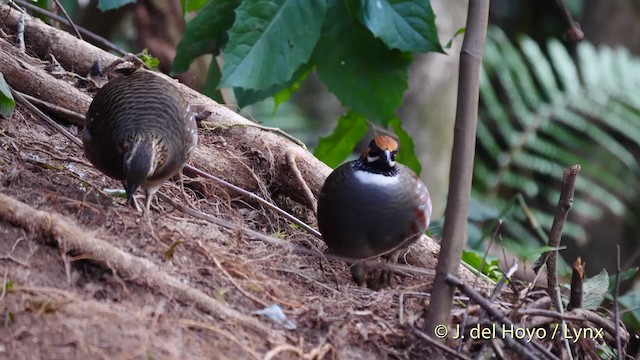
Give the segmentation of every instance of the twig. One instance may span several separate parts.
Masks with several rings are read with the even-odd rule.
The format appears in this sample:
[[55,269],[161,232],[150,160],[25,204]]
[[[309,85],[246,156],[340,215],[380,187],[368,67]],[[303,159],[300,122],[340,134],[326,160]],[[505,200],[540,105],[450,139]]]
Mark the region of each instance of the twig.
[[230,189],[235,191],[249,198],[274,211],[305,230],[318,238],[322,238],[321,234],[316,230],[287,212],[273,204],[254,194],[228,182],[220,178],[214,176],[199,169],[187,164],[184,168],[185,169],[203,177],[219,183]]
[[486,37],[490,0],[475,0],[469,2],[466,29],[460,57],[459,76],[456,115],[449,187],[442,241],[433,288],[439,290],[432,294],[431,302],[425,314],[425,326],[427,334],[432,335],[438,325],[449,323],[450,313],[455,288],[446,281],[447,275],[457,273],[460,263],[462,251],[467,241],[467,221],[472,181],[475,149],[479,94],[480,69]]
[[412,333],[430,344],[430,345],[434,346],[448,354],[453,356],[459,359],[468,360],[472,359],[458,352],[435,340],[423,332],[419,330],[412,326],[411,331]]
[[77,36],[80,40],[84,40],[83,39],[78,29],[75,24],[71,19],[67,12],[60,2],[59,0],[53,0],[56,4],[57,6],[62,12],[64,16],[75,32]]
[[10,87],[11,92],[14,98],[41,117],[46,123],[53,127],[66,137],[72,142],[78,146],[82,148],[82,142],[75,136],[62,126],[53,120],[30,102],[19,93]]
[[[108,40],[80,26],[76,26],[79,32],[96,43],[104,47],[121,55],[127,54],[127,52],[123,50]],[[54,20],[65,24],[70,26],[70,24],[65,18],[58,15],[45,9],[39,8],[39,7],[28,2],[23,0],[14,0],[15,3],[28,9],[34,12],[39,13],[48,17]]]
[[24,31],[25,31],[24,20],[24,14],[21,14],[19,20],[17,24],[16,35],[16,41],[19,48],[21,52],[25,52]]
[[620,253],[620,246],[618,243],[616,246],[616,274],[615,278],[614,299],[614,315],[615,331],[615,335],[617,354],[618,359],[623,359],[621,335],[619,329],[620,331],[620,321],[619,298],[620,274],[621,270]]
[[314,214],[317,214],[317,202],[311,190],[308,186],[296,164],[295,155],[291,153],[287,153],[286,156],[287,162],[292,171],[294,175],[298,180],[308,202],[309,207],[313,210]]
[[191,216],[201,219],[234,231],[241,231],[249,237],[277,246],[287,247],[299,253],[312,256],[331,260],[340,261],[350,264],[358,263],[372,269],[381,269],[390,270],[396,272],[405,272],[420,275],[435,276],[435,271],[423,268],[380,262],[375,259],[368,260],[354,259],[332,254],[323,254],[318,251],[295,245],[288,241],[269,236],[261,233],[215,217],[195,209],[184,206],[175,202],[167,196],[158,191],[157,196],[166,201],[180,211]]
[[27,100],[33,103],[35,103],[46,107],[50,110],[56,113],[72,118],[84,119],[84,115],[78,113],[59,106],[43,100],[37,98],[27,94],[17,91],[14,88],[13,92],[14,91],[22,96]]
[[[496,309],[480,294],[465,284],[455,276],[448,274],[446,277],[446,281],[457,287],[479,305],[493,318],[502,324],[512,328],[513,330],[517,329],[516,325],[503,314]],[[549,359],[559,359],[536,341],[528,342],[526,338],[502,336],[506,343],[513,348],[521,355],[528,359],[537,359],[539,356],[534,355],[536,350],[547,357]],[[496,326],[496,331],[501,333],[501,328]]]
[[[488,245],[484,253],[479,269],[483,269],[486,261],[486,258],[491,247],[494,243],[499,231],[502,224],[502,219],[498,219],[498,222],[494,229],[492,236]],[[470,298],[465,305],[465,311],[461,323],[461,333],[465,333],[467,323],[468,315],[468,311],[471,300]],[[460,352],[462,348],[463,340],[461,337],[458,341],[457,351]],[[475,276],[473,285],[472,286],[474,289],[479,277]],[[472,341],[471,337],[466,341]]]
[[[567,357],[568,355],[569,360],[573,360],[572,350],[569,341],[565,335],[563,330],[560,334],[560,338],[564,345],[567,352]],[[553,299],[556,304],[561,304],[561,296],[559,287],[554,288],[555,295]],[[561,319],[561,323],[562,329],[568,329],[567,324],[565,320]],[[564,314],[564,309],[561,305],[557,310],[560,314]]]
[[565,34],[566,39],[574,42],[583,40],[584,34],[581,29],[579,23],[574,20],[571,14],[565,4],[563,0],[556,0],[557,3],[567,24],[568,27]]
[[[549,241],[548,246],[557,249],[560,245],[563,227],[573,202],[574,192],[577,175],[581,168],[580,165],[572,165],[564,170],[560,197],[552,225],[549,235]],[[547,290],[556,308],[560,311],[562,304],[557,301],[555,293],[558,286],[557,271],[557,264],[558,250],[554,250],[548,253],[547,266],[547,273],[548,283]]]
[[567,306],[567,310],[570,311],[575,308],[581,308],[583,301],[583,285],[585,273],[585,264],[579,256],[574,263],[572,269],[572,274],[570,290],[570,296],[569,301]]

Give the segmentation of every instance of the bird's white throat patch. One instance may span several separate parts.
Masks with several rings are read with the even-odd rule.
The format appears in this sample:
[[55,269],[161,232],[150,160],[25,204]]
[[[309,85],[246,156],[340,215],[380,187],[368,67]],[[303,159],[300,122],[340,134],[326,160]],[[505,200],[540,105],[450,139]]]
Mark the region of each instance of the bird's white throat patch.
[[384,186],[390,186],[398,184],[399,178],[398,176],[386,176],[382,174],[379,174],[361,170],[356,170],[354,173],[355,177],[363,184],[369,185]]

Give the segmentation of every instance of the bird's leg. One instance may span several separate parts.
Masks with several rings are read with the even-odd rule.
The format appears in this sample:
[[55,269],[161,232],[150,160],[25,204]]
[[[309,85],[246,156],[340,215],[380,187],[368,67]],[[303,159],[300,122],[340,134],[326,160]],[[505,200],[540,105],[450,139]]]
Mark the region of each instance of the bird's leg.
[[181,192],[185,200],[189,206],[194,207],[194,205],[186,193],[184,185],[184,175],[182,171],[181,171],[178,173]]
[[145,203],[145,214],[146,214],[150,212],[151,203],[154,197],[155,193],[159,190],[160,186],[161,185],[157,185],[152,186],[149,186],[145,187],[146,200]]
[[[383,287],[387,287],[391,285],[391,280],[393,276],[393,272],[391,270],[387,269],[383,269],[380,275],[380,286]],[[397,264],[400,255],[402,251],[402,249],[400,249],[393,252],[389,255],[387,257],[387,263],[392,264]]]
[[367,276],[368,270],[365,264],[354,263],[350,268],[354,282],[359,286],[362,287],[366,287],[367,285]]
[[[127,192],[127,201],[128,205],[135,208],[138,212],[142,212],[142,210],[139,205],[135,196],[135,193],[131,193]],[[122,183],[124,188],[127,189],[128,189],[126,182],[123,181]]]

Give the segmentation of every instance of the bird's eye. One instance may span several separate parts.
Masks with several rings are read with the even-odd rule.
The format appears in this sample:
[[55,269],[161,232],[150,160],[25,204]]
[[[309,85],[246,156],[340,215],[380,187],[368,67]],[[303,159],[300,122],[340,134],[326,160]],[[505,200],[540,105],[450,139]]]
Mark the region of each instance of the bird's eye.
[[396,160],[397,152],[398,151],[394,151],[392,152],[390,157],[392,161],[395,161]]

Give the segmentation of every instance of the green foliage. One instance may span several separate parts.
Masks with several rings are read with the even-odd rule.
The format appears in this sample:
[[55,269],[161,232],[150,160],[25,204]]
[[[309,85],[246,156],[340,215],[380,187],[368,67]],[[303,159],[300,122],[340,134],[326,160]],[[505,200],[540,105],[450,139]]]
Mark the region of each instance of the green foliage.
[[415,155],[415,145],[413,140],[409,134],[403,129],[400,118],[395,117],[390,120],[389,124],[398,138],[401,145],[402,143],[402,148],[398,153],[396,160],[401,163],[412,169],[418,176],[421,172],[421,165],[419,161]]
[[[353,150],[346,151],[346,144],[356,144],[365,133],[361,131],[343,131],[346,121],[357,119],[351,130],[360,128],[366,118],[386,127],[391,120],[398,121],[395,113],[408,86],[407,78],[413,52],[443,51],[438,39],[435,18],[429,0],[361,0],[210,0],[187,25],[172,67],[173,72],[186,71],[194,59],[202,54],[223,55],[224,65],[221,74],[210,69],[205,92],[215,98],[218,94],[213,88],[232,87],[239,105],[243,107],[276,95],[276,106],[287,100],[307,75],[314,69],[320,78],[350,112],[340,120],[343,128],[322,140],[318,157],[329,164],[338,164]],[[419,172],[419,165],[413,153],[413,142],[395,121],[393,126],[400,139],[403,160]],[[216,67],[218,62],[212,61],[210,67]],[[190,11],[194,8],[183,8],[184,12]]]
[[146,48],[144,50],[140,56],[140,58],[144,63],[147,66],[152,70],[157,70],[157,69],[160,64],[160,60],[155,57],[149,54]]
[[220,86],[259,90],[287,82],[299,66],[307,62],[318,40],[326,8],[324,0],[243,0],[236,10],[236,20],[228,31],[229,41],[223,54],[224,64]]
[[183,14],[199,10],[200,9],[206,4],[208,0],[181,0],[181,6],[183,10]]
[[[435,24],[435,16],[430,6],[430,0],[362,0],[358,13],[359,19],[376,37],[381,39],[389,48],[410,52],[426,52],[431,51],[444,52],[439,42]],[[426,11],[416,11],[416,9],[426,9]]]
[[[182,39],[178,45],[176,51],[176,56],[172,64],[172,72],[177,73],[187,71],[194,59],[202,55],[210,53],[217,55],[220,49],[226,42],[228,38],[226,32],[233,23],[235,19],[234,9],[240,4],[240,0],[212,0],[207,3],[198,13],[195,18],[186,24]],[[210,67],[217,67],[216,61],[212,61]],[[213,85],[214,89],[218,84],[219,78]]]
[[502,274],[502,273],[499,267],[499,259],[489,255],[485,255],[472,250],[463,250],[462,261],[474,269],[489,277],[490,279],[498,281]]
[[134,0],[99,0],[98,3],[98,7],[102,12],[106,11],[116,9],[130,3],[134,3],[136,1]]
[[314,152],[315,156],[322,159],[328,165],[333,168],[337,166],[351,153],[358,142],[366,133],[368,129],[366,118],[363,117],[354,112],[350,112],[339,117],[338,123],[332,134],[326,137],[321,138]]
[[[498,28],[489,28],[480,87],[481,106],[477,137],[478,149],[474,170],[474,196],[497,208],[504,208],[514,194],[521,193],[530,205],[526,212],[515,211],[505,215],[503,230],[508,238],[533,245],[540,243],[541,235],[549,231],[553,220],[553,211],[559,199],[560,184],[564,168],[576,163],[582,166],[576,185],[576,193],[569,221],[565,226],[564,233],[580,242],[587,238],[583,229],[570,220],[578,217],[589,220],[598,220],[606,210],[618,215],[629,214],[628,202],[638,196],[638,182],[640,167],[630,147],[640,148],[640,102],[633,95],[640,91],[640,63],[625,50],[595,49],[591,44],[583,42],[577,45],[577,59],[573,59],[558,40],[547,41],[546,53],[532,40],[526,37],[520,38],[516,47]],[[540,225],[540,231],[535,232],[531,217]]]
[[351,111],[341,116],[338,120],[338,124],[331,134],[321,138],[313,153],[317,158],[322,159],[328,165],[334,168],[340,164],[353,150],[353,149],[367,132],[367,119]]
[[609,281],[607,271],[603,269],[599,274],[593,277],[586,279],[583,284],[583,298],[582,307],[586,309],[594,310],[598,308],[603,301],[608,291]]
[[11,93],[9,86],[6,82],[2,73],[0,73],[0,116],[5,117],[9,117],[14,109],[16,104],[14,99]]

